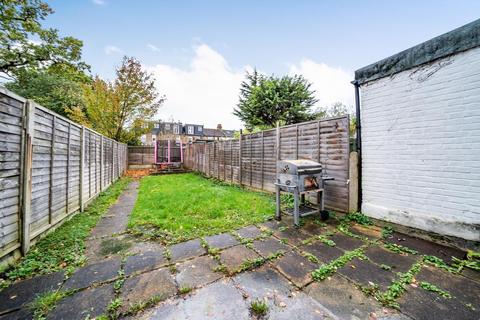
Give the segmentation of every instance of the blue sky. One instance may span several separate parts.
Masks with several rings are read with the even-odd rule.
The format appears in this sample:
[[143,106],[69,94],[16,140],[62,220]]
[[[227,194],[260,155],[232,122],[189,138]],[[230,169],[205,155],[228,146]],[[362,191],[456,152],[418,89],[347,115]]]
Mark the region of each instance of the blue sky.
[[240,124],[231,113],[237,99],[239,83],[245,71],[254,66],[266,73],[284,74],[302,73],[314,84],[321,105],[327,105],[339,100],[349,105],[353,104],[353,90],[348,82],[354,77],[352,71],[479,18],[480,1],[281,1],[164,1],[91,0],[65,1],[47,1],[56,12],[46,19],[45,24],[59,29],[62,34],[74,36],[84,41],[84,60],[92,66],[92,72],[106,78],[113,77],[114,69],[123,55],[136,56],[156,77],[159,91],[167,95],[167,101],[159,113],[160,118],[173,118],[186,122],[203,122],[210,126],[220,123],[236,129]]

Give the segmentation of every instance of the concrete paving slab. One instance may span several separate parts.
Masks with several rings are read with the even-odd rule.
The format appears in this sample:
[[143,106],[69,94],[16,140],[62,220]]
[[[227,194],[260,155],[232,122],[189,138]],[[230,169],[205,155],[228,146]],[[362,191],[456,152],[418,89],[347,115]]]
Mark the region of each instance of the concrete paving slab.
[[126,261],[124,267],[125,275],[129,275],[135,273],[147,271],[159,268],[169,263],[167,259],[163,256],[163,250],[161,251],[147,251],[147,252],[132,256],[129,256]]
[[339,273],[360,284],[363,286],[371,286],[372,283],[378,285],[381,291],[386,291],[393,280],[396,276],[392,271],[385,270],[370,262],[366,260],[362,260],[355,258],[344,266],[344,267],[338,270]]
[[335,246],[334,247],[326,245],[320,241],[316,241],[302,247],[301,250],[313,254],[317,258],[323,263],[327,263],[338,258],[344,254],[345,252]]
[[219,272],[215,272],[214,269],[219,265],[214,259],[209,256],[201,256],[176,265],[177,272],[176,275],[176,280],[180,288],[185,287],[194,288],[203,286],[219,279],[224,275]]
[[323,234],[331,230],[328,227],[319,225],[316,223],[312,221],[310,221],[300,228],[303,232],[304,232],[312,236],[317,236]]
[[287,225],[285,222],[281,221],[273,220],[269,220],[259,225],[260,229],[263,230],[267,229],[268,230],[274,231],[279,229],[280,228],[287,227]]
[[118,272],[121,266],[121,260],[118,258],[111,258],[103,261],[88,265],[79,269],[73,273],[69,279],[67,279],[63,287],[64,290],[78,289],[87,288],[93,284],[107,281],[112,280],[118,277]]
[[479,271],[472,269],[468,268],[464,268],[462,271],[462,275],[468,278],[477,282],[478,283],[480,283],[480,271]]
[[270,307],[281,304],[283,302],[291,295],[291,292],[294,288],[285,277],[278,273],[269,263],[257,269],[240,274],[234,277],[232,280],[240,290],[246,294],[250,300],[254,300],[258,299],[266,301]]
[[233,273],[237,272],[243,263],[247,260],[252,260],[260,257],[258,254],[242,245],[238,245],[240,246],[235,246],[224,250],[220,252],[220,260],[226,267],[229,273]]
[[474,282],[467,278],[457,275],[448,272],[431,266],[424,266],[416,277],[416,281],[426,281],[448,292],[453,296],[465,304],[469,304],[479,312],[479,319],[480,317],[480,284]]
[[417,251],[421,254],[429,255],[433,255],[438,257],[442,259],[447,263],[452,263],[452,257],[455,257],[459,259],[463,259],[466,255],[464,251],[454,248],[449,247],[442,245],[418,238],[413,237],[399,232],[394,232],[392,236],[385,240],[388,242],[404,246],[413,249]]
[[394,253],[378,246],[371,246],[365,251],[365,255],[369,258],[374,262],[380,265],[383,264],[390,266],[392,268],[392,272],[406,272],[411,269],[412,265],[416,263],[421,257],[417,255],[405,254]]
[[78,292],[61,300],[53,310],[47,315],[47,319],[58,320],[76,320],[91,319],[105,313],[108,305],[114,298],[114,292],[112,283],[98,287],[91,288]]
[[473,310],[468,307],[461,301],[455,298],[444,298],[437,294],[423,289],[419,287],[415,288],[409,287],[407,291],[398,301],[402,313],[404,313],[414,319],[429,320],[447,319],[478,320],[479,318],[479,309]]
[[120,297],[123,303],[119,311],[121,312],[125,312],[135,304],[146,301],[154,297],[158,298],[161,301],[176,295],[177,290],[173,276],[168,269],[165,268],[145,273],[135,276],[126,279],[124,284],[121,289]]
[[326,320],[335,319],[328,310],[319,303],[307,295],[301,292],[297,292],[297,293],[286,301],[285,307],[281,308],[273,308],[268,312],[269,319],[282,320],[315,320],[322,319]]
[[127,251],[128,254],[135,255],[144,253],[152,251],[161,252],[165,251],[165,247],[161,244],[156,242],[148,241],[138,241],[138,240],[134,242],[134,243]]
[[33,301],[35,298],[43,293],[55,290],[59,288],[63,281],[65,276],[63,272],[57,272],[46,275],[38,276],[30,279],[19,281],[0,291],[0,314],[19,309],[23,306]]
[[356,224],[355,224],[351,226],[349,230],[354,234],[362,236],[367,238],[371,240],[375,240],[383,238],[381,234],[382,230],[380,227],[374,226],[364,226]]
[[278,270],[294,284],[299,288],[304,286],[312,281],[311,272],[319,266],[311,262],[297,252],[290,252],[285,255],[272,263]]
[[171,260],[175,262],[181,260],[183,260],[199,256],[206,254],[205,248],[203,248],[199,239],[196,239],[184,242],[174,245],[169,248],[171,255]]
[[355,249],[365,244],[366,243],[358,239],[339,233],[336,234],[330,237],[331,240],[335,242],[336,246],[337,247],[342,249],[346,251],[350,251]]
[[327,308],[333,315],[339,319],[377,319],[371,315],[381,316],[385,316],[385,313],[379,303],[372,298],[367,297],[351,283],[337,274],[320,282],[314,282],[305,288],[305,293]]
[[239,243],[233,236],[227,233],[223,233],[221,234],[205,237],[205,241],[207,242],[210,247],[215,248],[222,249],[236,245],[240,244]]
[[278,239],[274,238],[265,238],[267,239],[256,240],[253,242],[253,246],[254,250],[262,256],[267,257],[272,254],[279,252],[283,252],[285,253],[291,250],[291,247],[288,246],[279,241]]
[[295,246],[301,246],[303,241],[311,237],[312,236],[294,227],[288,227],[286,228],[282,228],[274,231],[273,233],[275,237],[286,240],[288,244]]
[[198,290],[186,299],[179,298],[166,302],[158,307],[150,314],[145,317],[146,319],[157,320],[229,320],[233,319],[238,320],[245,320],[250,319],[248,306],[240,291],[236,289],[230,281],[220,281]]
[[253,226],[249,226],[236,230],[235,232],[241,237],[245,239],[251,239],[259,237],[261,234],[261,230],[255,226],[251,225]]
[[0,320],[29,320],[33,319],[33,312],[27,307],[2,315],[0,315]]

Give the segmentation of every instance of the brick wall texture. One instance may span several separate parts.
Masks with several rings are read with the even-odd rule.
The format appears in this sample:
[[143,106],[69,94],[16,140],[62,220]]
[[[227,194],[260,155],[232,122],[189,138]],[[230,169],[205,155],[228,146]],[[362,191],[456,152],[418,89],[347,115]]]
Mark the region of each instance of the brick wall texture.
[[361,90],[363,196],[362,211],[370,216],[417,228],[471,240],[480,240],[480,47],[409,70],[362,85]]

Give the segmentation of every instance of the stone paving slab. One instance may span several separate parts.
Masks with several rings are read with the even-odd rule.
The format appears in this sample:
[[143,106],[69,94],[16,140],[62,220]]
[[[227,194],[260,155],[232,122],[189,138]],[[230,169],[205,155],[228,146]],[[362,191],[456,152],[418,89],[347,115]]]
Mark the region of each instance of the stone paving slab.
[[163,251],[149,251],[136,255],[128,257],[125,263],[124,268],[125,275],[129,275],[135,273],[152,270],[168,264],[168,260],[164,256]]
[[282,257],[277,260],[273,262],[273,265],[285,276],[293,283],[298,287],[302,287],[311,282],[312,280],[311,276],[311,272],[319,266],[311,262],[297,252],[289,252]]
[[331,320],[336,319],[331,316],[329,311],[323,305],[319,303],[309,296],[301,292],[296,292],[287,302],[285,308],[274,308],[270,310],[268,314],[269,319],[282,320],[319,320],[317,319]]
[[478,320],[480,316],[479,310],[473,310],[464,305],[461,301],[455,298],[444,298],[437,294],[423,289],[419,287],[415,288],[409,287],[406,293],[398,301],[402,312],[414,319],[425,320],[451,319],[454,320]]
[[299,246],[302,245],[302,242],[307,239],[311,237],[312,236],[306,233],[305,233],[298,229],[294,227],[286,227],[288,228],[284,229],[283,228],[273,231],[274,236],[280,239],[282,239],[286,240],[288,244],[295,246]]
[[480,271],[478,271],[468,268],[464,268],[462,271],[462,275],[470,279],[475,281],[480,284]]
[[235,232],[241,237],[245,239],[251,239],[259,237],[262,234],[260,229],[253,225],[236,230]]
[[327,263],[338,258],[345,253],[340,249],[335,246],[333,247],[325,244],[320,241],[316,241],[306,245],[302,247],[302,250],[312,254],[317,258],[323,263]]
[[271,306],[279,305],[291,296],[291,292],[295,289],[288,281],[285,277],[278,273],[270,264],[267,264],[257,269],[239,274],[232,279],[235,284],[250,300],[257,300],[255,299],[265,300]]
[[[396,312],[382,308],[377,301],[372,298],[367,297],[351,283],[337,274],[320,282],[314,282],[305,288],[305,293],[310,296],[329,310],[333,315],[339,319],[378,319],[388,317]],[[388,318],[393,319],[393,317]]]
[[118,258],[113,258],[96,263],[88,265],[75,271],[69,279],[67,279],[63,287],[64,290],[79,289],[86,288],[90,286],[95,283],[103,282],[115,279],[118,275],[121,265],[121,260]]
[[206,253],[205,247],[203,248],[199,239],[192,240],[173,245],[169,248],[171,255],[171,260],[175,262],[181,260],[183,260],[195,257],[200,256]]
[[173,276],[168,269],[159,269],[128,278],[125,281],[121,289],[120,297],[122,301],[122,305],[119,311],[122,312],[126,312],[129,308],[138,303],[146,301],[156,296],[161,301],[166,299],[175,295],[177,291],[176,285]]
[[371,240],[375,240],[383,238],[382,237],[381,233],[382,231],[381,227],[374,226],[364,226],[355,224],[350,227],[349,231],[353,233],[354,234],[362,236],[367,238]]
[[317,236],[323,234],[331,230],[326,226],[321,226],[317,224],[314,222],[307,222],[305,225],[300,228],[302,231],[312,236]]
[[462,260],[466,254],[462,251],[458,249],[445,246],[425,240],[407,235],[399,232],[395,232],[385,241],[392,243],[404,246],[413,249],[417,251],[421,254],[428,255],[433,255],[438,257],[442,259],[447,263],[452,263],[452,256]]
[[194,288],[198,287],[203,286],[219,279],[223,276],[220,272],[215,272],[214,269],[219,265],[214,259],[209,256],[201,256],[176,265],[177,272],[176,275],[176,280],[180,288]]
[[466,278],[445,271],[440,269],[429,266],[424,266],[416,277],[416,281],[426,281],[448,292],[453,296],[461,301],[465,304],[471,304],[479,313],[479,320],[480,318],[480,284],[473,282]]
[[344,251],[350,251],[356,249],[361,246],[365,244],[365,242],[364,242],[359,239],[353,238],[349,236],[339,233],[338,233],[334,235],[329,238],[336,243],[336,247],[346,250]]
[[114,292],[112,283],[98,287],[91,288],[78,292],[61,300],[53,310],[47,315],[47,319],[58,320],[80,320],[93,318],[105,313],[108,305],[114,298]]
[[161,244],[156,242],[150,241],[135,241],[135,242],[127,251],[128,254],[135,255],[144,253],[152,251],[161,252],[165,251],[165,247]]
[[233,236],[227,233],[221,233],[223,234],[219,234],[211,236],[205,237],[205,241],[207,242],[209,246],[213,248],[222,249],[236,245],[240,244],[239,243]]
[[141,319],[162,320],[233,320],[245,320],[250,319],[248,306],[240,291],[235,288],[231,281],[226,280],[216,282],[193,293],[186,299],[176,299],[172,301],[167,301],[154,309],[152,313],[146,315]]
[[27,307],[22,308],[22,309],[5,314],[4,315],[0,315],[0,320],[29,320],[33,319],[33,314],[31,310]]
[[390,266],[392,268],[392,272],[407,272],[421,257],[417,255],[405,254],[394,253],[382,248],[378,246],[371,246],[365,251],[365,255],[374,262],[380,265],[383,264]]
[[339,273],[360,284],[363,286],[371,286],[372,283],[378,285],[381,291],[386,291],[389,286],[396,276],[392,271],[385,270],[366,260],[361,260],[356,258],[349,262],[342,268],[338,270]]
[[235,246],[224,250],[220,252],[220,260],[226,267],[229,273],[235,273],[247,259],[252,260],[260,257],[258,254],[242,245],[238,245],[240,246]]
[[254,250],[262,256],[264,257],[268,257],[270,255],[278,252],[282,252],[286,253],[286,252],[291,250],[292,249],[288,246],[280,242],[278,239],[274,238],[266,238],[268,239],[256,240],[253,242],[253,246]]
[[57,272],[51,274],[35,277],[31,279],[23,280],[15,283],[0,292],[0,314],[3,313],[14,310],[19,309],[23,306],[33,301],[35,298],[43,293],[55,290],[59,288],[63,281],[65,276],[63,272]]
[[285,223],[282,221],[273,220],[269,220],[259,225],[261,230],[267,229],[268,230],[274,231],[280,229],[278,228],[283,228],[287,227],[286,223]]

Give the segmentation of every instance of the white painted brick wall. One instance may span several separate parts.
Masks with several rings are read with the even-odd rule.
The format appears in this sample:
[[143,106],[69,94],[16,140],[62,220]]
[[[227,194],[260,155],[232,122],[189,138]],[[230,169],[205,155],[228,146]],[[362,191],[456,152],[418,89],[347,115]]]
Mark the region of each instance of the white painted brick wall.
[[361,90],[363,197],[362,212],[373,217],[442,234],[480,241],[480,48],[476,48],[445,59],[362,85]]

